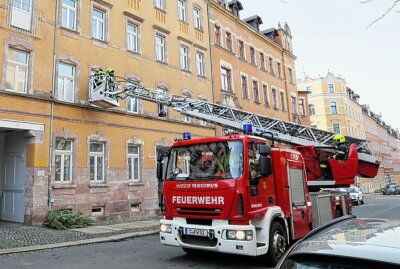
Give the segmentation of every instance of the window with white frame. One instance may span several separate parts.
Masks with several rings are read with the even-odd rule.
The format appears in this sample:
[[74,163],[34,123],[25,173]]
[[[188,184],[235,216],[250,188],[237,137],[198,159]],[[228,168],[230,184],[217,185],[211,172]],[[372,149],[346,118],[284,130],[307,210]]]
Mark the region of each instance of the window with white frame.
[[164,0],[155,0],[155,7],[159,9],[164,10],[165,6],[164,8]]
[[293,72],[291,68],[288,68],[289,77],[289,81],[290,83],[294,83],[294,77]]
[[221,77],[222,89],[223,91],[232,92],[231,77],[231,70],[227,68],[223,67],[221,67]]
[[186,1],[184,0],[178,0],[178,14],[179,20],[184,21],[186,21]]
[[274,74],[273,60],[270,56],[269,61],[269,66],[270,72],[273,76]]
[[56,139],[55,146],[55,181],[58,182],[71,182],[72,180],[72,161],[73,147],[72,149],[73,142],[69,140],[60,139]]
[[96,8],[93,8],[92,13],[92,37],[104,41],[106,38],[106,24],[105,26],[106,18],[106,13]]
[[305,112],[305,99],[303,98],[299,98],[298,103],[299,114],[304,116],[306,115]]
[[137,25],[132,23],[128,23],[127,26],[127,48],[129,51],[138,52],[138,27]]
[[282,74],[281,63],[278,62],[277,65],[278,78],[282,78]]
[[62,26],[64,27],[72,30],[76,30],[77,7],[77,1],[75,0],[62,0]]
[[17,28],[29,31],[29,33],[32,29],[33,14],[32,13],[32,0],[11,0],[13,1],[8,1],[6,2],[11,2],[10,22],[11,26],[17,27]]
[[189,59],[189,48],[187,46],[181,45],[180,48],[180,59],[181,69],[188,71],[190,70]]
[[90,149],[89,153],[90,163],[90,181],[97,182],[103,182],[104,180],[105,166],[105,144],[100,142],[90,142]]
[[330,93],[334,93],[334,85],[332,84],[328,84],[328,92]]
[[268,90],[268,86],[265,84],[263,84],[262,87],[263,91],[264,103],[266,106],[270,106],[269,95]]
[[129,181],[140,181],[140,174],[139,170],[140,166],[139,157],[139,151],[140,149],[138,145],[128,145],[128,177]]
[[333,122],[332,128],[333,126],[333,132],[336,133],[340,133],[340,124],[337,122]]
[[337,105],[335,101],[331,101],[330,104],[330,113],[333,114],[338,114]]
[[8,57],[6,69],[6,89],[9,90],[21,93],[27,93],[27,87],[29,67],[28,68],[29,60],[29,53],[18,50],[12,49],[10,48],[8,51]]
[[250,47],[250,62],[253,64],[255,64],[255,60],[256,62],[255,57],[255,49],[252,47]]
[[138,105],[138,99],[133,97],[128,97],[127,100],[127,108],[128,112],[134,113],[138,113],[139,112]]
[[265,70],[265,58],[264,53],[260,52],[260,69]]
[[246,100],[250,99],[249,94],[248,87],[247,76],[243,75],[241,77],[242,94],[243,99],[248,99]]
[[71,65],[63,63],[59,63],[58,74],[58,89],[57,87],[58,93],[57,91],[58,100],[68,102],[74,102],[75,82],[75,67]]
[[232,38],[232,34],[230,32],[226,32],[226,45],[227,50],[232,51],[233,51]]
[[278,109],[278,103],[277,94],[277,90],[274,88],[272,88],[272,95],[273,107],[276,109]]
[[253,81],[253,90],[254,98],[254,102],[258,103],[260,102],[259,97],[259,92],[258,81],[254,80]]
[[196,52],[196,63],[197,71],[197,75],[205,77],[205,69],[204,54],[200,52]]
[[217,25],[213,26],[215,27],[215,44],[221,46],[221,27]]
[[157,34],[155,38],[156,52],[156,60],[161,62],[165,62],[166,60],[166,52],[165,54],[166,41],[165,37],[158,34]]
[[282,111],[286,111],[286,107],[285,96],[284,92],[281,91],[280,93],[280,97],[281,109]]
[[[161,117],[168,117],[168,107],[160,103],[160,104],[157,105],[158,112],[158,116]],[[162,88],[157,88],[157,91],[167,92],[167,90]]]
[[201,18],[201,10],[200,8],[195,6],[193,9],[193,13],[194,25],[195,28],[200,30],[202,29]]
[[245,53],[244,42],[241,40],[238,41],[239,53],[239,58],[241,59],[245,59]]

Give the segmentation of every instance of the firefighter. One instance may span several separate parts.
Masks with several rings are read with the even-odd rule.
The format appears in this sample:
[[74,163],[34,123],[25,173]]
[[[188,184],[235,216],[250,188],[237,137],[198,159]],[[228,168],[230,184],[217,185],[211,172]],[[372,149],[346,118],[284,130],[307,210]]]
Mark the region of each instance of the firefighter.
[[335,149],[336,147],[336,151],[334,156],[332,157],[335,158],[336,160],[343,161],[344,161],[346,157],[348,149],[348,144],[346,143],[346,139],[344,135],[340,134],[336,134],[333,138],[333,139],[336,144]]
[[108,67],[108,68],[104,70],[101,68],[95,73],[96,77],[95,83],[98,85],[102,83],[105,76],[106,80],[107,79],[109,86],[111,90],[115,90],[117,83],[115,76],[114,71],[111,67]]

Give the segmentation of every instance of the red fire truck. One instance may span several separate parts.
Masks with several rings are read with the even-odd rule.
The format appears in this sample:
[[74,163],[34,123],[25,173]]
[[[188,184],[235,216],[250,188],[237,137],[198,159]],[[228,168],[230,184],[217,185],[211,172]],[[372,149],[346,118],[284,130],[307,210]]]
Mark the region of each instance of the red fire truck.
[[[335,149],[332,141],[333,133],[246,112],[199,100],[195,100],[145,88],[139,85],[129,83],[121,90],[114,85],[112,89],[108,85],[108,77],[91,77],[90,100],[100,106],[118,105],[118,100],[127,96],[155,102],[161,106],[169,106],[185,115],[219,125],[236,132],[224,136],[192,139],[190,133],[184,133],[183,139],[178,139],[169,150],[158,157],[157,176],[163,183],[163,188],[160,194],[160,205],[164,218],[160,222],[160,239],[162,244],[179,247],[189,254],[202,250],[254,256],[265,255],[267,262],[272,265],[276,264],[290,243],[305,236],[311,229],[337,217],[352,213],[348,194],[334,190],[320,191],[324,187],[334,188],[348,186],[354,183],[354,179],[357,174],[367,177],[375,177],[381,161],[368,153],[365,141],[346,137],[351,142],[345,162],[332,159]],[[328,168],[321,169],[321,162]],[[275,146],[278,141],[282,146]]]

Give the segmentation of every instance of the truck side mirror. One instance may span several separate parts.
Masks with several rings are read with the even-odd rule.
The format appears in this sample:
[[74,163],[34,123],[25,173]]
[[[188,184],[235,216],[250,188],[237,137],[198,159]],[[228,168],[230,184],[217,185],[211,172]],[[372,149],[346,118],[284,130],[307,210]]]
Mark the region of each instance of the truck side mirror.
[[156,171],[157,179],[160,181],[164,180],[163,179],[163,163],[161,162],[157,162],[157,166]]
[[261,155],[260,158],[260,175],[263,177],[265,177],[271,174],[272,172],[272,163],[271,158],[265,155]]
[[259,151],[260,155],[266,155],[271,153],[271,146],[270,146],[266,144],[260,144],[259,147]]

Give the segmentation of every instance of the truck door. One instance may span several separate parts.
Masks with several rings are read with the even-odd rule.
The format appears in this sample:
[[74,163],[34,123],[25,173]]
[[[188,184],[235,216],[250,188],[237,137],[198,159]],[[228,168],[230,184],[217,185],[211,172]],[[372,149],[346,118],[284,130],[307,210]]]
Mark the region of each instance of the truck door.
[[293,239],[297,239],[302,237],[306,235],[309,231],[309,212],[306,202],[306,198],[304,171],[303,164],[300,162],[287,161],[288,180],[290,193],[291,215],[291,231]]
[[[248,167],[249,171],[250,189],[250,200],[249,211],[253,211],[264,208],[265,209],[268,205],[269,200],[268,199],[269,193],[267,193],[273,189],[267,185],[267,177],[261,177],[260,172],[260,162],[259,145],[263,143],[251,142],[248,145],[248,160],[249,164]],[[271,199],[273,199],[271,195]]]

